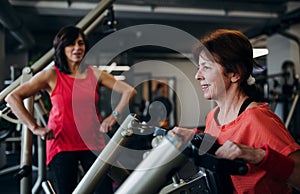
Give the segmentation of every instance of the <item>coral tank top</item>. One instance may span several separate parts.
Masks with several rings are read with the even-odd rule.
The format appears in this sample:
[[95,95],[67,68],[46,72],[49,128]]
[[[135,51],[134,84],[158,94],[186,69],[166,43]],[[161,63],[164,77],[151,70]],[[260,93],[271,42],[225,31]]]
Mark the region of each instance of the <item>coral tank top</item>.
[[50,97],[52,105],[48,121],[48,127],[54,131],[54,139],[47,141],[46,145],[47,155],[46,164],[49,164],[54,156],[60,152],[65,151],[94,150],[102,150],[105,145],[103,134],[99,131],[101,119],[97,105],[99,97],[98,90],[98,83],[91,67],[88,67],[87,77],[83,79],[77,79],[59,71],[56,66],[55,68],[57,80],[55,87]]

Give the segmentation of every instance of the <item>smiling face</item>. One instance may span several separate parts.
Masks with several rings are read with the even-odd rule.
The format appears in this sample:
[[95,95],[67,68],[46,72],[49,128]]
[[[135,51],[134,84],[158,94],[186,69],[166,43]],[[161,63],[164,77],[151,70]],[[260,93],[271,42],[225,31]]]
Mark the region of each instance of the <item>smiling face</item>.
[[204,51],[202,51],[199,56],[199,59],[198,70],[195,76],[196,79],[200,81],[201,88],[203,92],[204,98],[211,100],[217,100],[221,98],[225,97],[226,91],[226,90],[229,86],[230,82],[230,78],[224,74],[224,71],[221,65],[210,59]]
[[68,45],[64,48],[64,53],[65,51],[66,58],[69,64],[73,64],[80,63],[82,60],[84,56],[86,47],[85,44],[85,43],[81,35],[79,35],[77,39],[72,44]]

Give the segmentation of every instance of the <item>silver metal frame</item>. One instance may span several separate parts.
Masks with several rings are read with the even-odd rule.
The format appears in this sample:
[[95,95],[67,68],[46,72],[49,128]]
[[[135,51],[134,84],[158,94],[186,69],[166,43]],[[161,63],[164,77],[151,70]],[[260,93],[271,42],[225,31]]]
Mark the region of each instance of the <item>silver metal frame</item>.
[[189,158],[181,152],[188,146],[184,142],[182,138],[176,134],[168,133],[162,140],[158,146],[152,149],[148,156],[140,163],[132,173],[118,189],[115,194],[123,194],[142,193],[153,194],[158,193],[162,186],[166,183],[168,175],[170,175],[170,172],[186,163]]
[[117,164],[117,158],[122,150],[123,149],[119,149],[126,144],[131,136],[134,134],[133,123],[136,120],[133,115],[128,115],[121,125],[118,129],[100,154],[85,175],[81,180],[73,192],[73,194],[82,194],[91,193],[97,184],[101,182],[108,172],[112,165]]

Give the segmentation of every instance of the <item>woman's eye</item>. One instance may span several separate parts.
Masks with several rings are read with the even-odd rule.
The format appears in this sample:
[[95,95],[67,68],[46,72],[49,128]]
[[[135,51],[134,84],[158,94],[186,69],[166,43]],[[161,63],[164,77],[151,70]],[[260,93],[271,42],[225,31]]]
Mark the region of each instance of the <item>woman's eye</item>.
[[209,69],[209,66],[205,65],[203,67],[204,71],[205,70]]
[[77,43],[80,45],[84,45],[85,44],[84,41],[81,41]]

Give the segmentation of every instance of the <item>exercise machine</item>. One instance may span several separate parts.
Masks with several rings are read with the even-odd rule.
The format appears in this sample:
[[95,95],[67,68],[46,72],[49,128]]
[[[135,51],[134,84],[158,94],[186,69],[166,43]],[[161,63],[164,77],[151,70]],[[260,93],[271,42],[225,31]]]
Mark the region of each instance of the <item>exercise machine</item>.
[[[159,193],[163,194],[168,193],[223,193],[232,193],[232,185],[230,175],[236,174],[241,175],[247,173],[248,168],[244,161],[238,160],[229,160],[216,158],[213,154],[218,146],[208,134],[200,135],[195,136],[191,142],[185,142],[182,136],[167,131],[159,127],[151,126],[139,121],[134,115],[130,114],[123,122],[89,170],[82,179],[72,194],[91,193],[104,176],[109,173],[110,169],[117,164],[118,156],[121,152],[126,151],[126,145],[134,135],[140,135],[152,133],[154,137],[153,142],[154,148],[144,153],[145,157],[132,172],[126,174],[115,194],[121,194],[143,193],[152,194]],[[190,172],[187,178],[182,179],[182,170],[185,166]],[[204,145],[205,150],[200,147]]]

